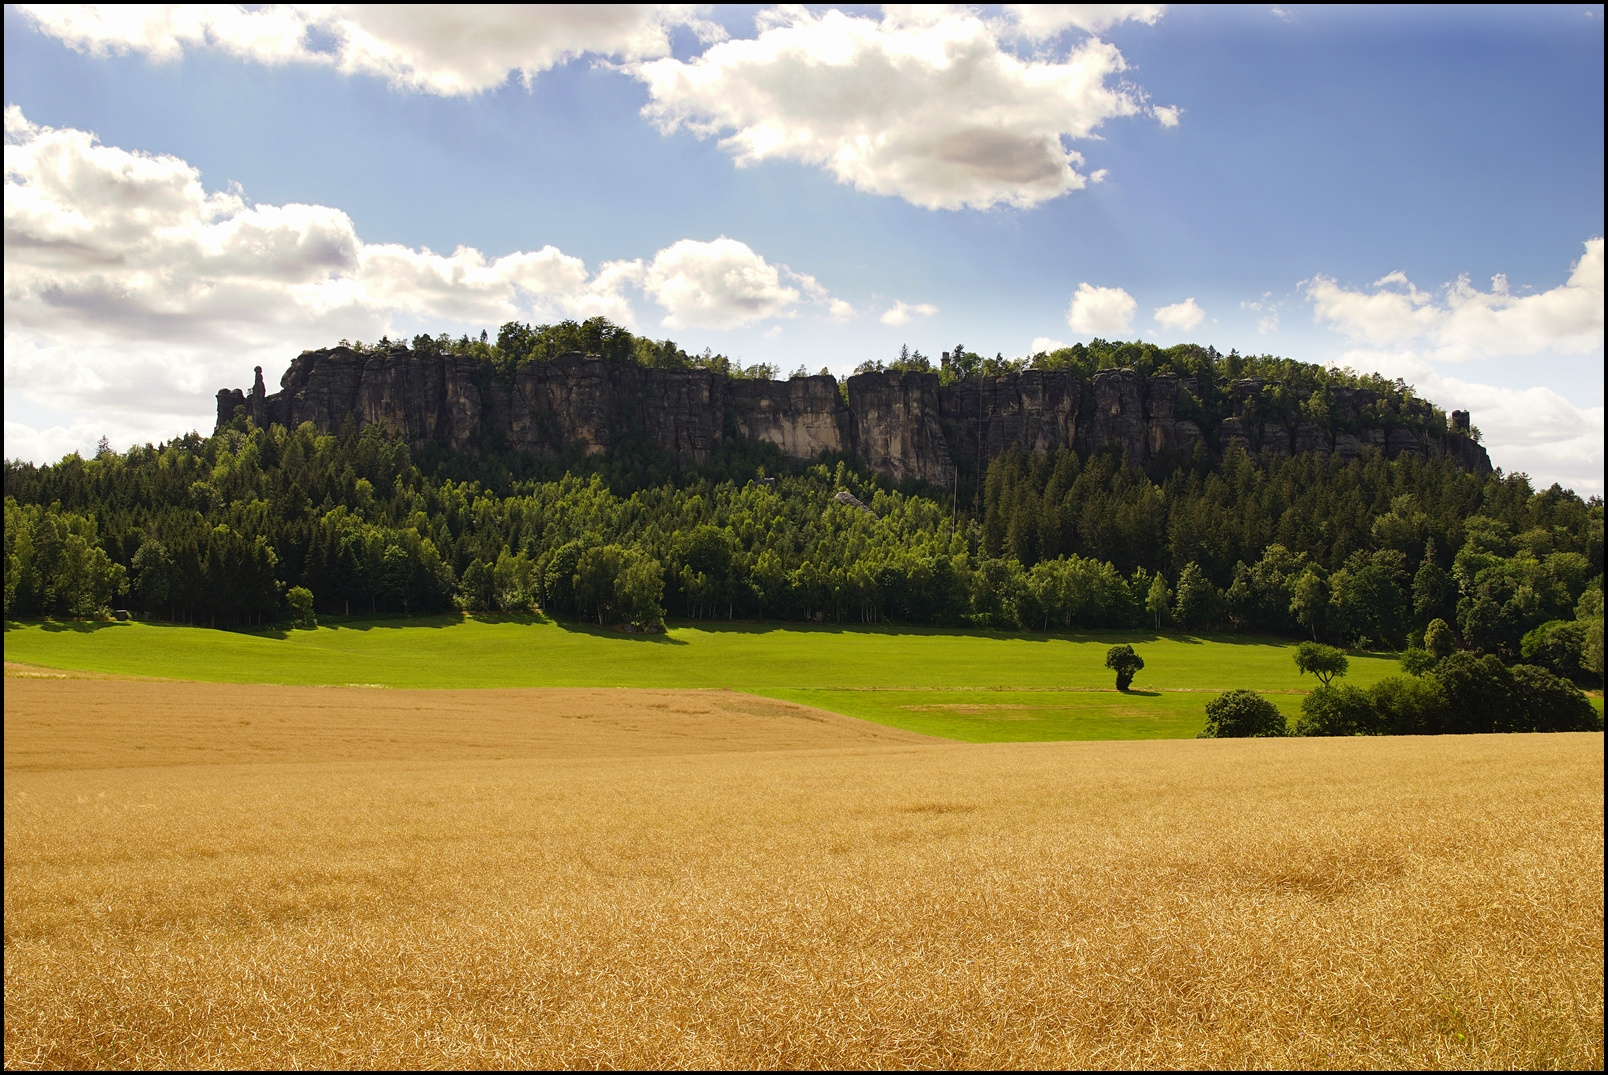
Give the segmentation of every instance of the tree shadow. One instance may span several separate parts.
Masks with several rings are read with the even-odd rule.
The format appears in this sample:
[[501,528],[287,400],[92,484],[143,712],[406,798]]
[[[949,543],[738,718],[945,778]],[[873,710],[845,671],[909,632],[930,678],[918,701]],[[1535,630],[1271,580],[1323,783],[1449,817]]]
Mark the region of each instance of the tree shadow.
[[[120,621],[69,620],[38,620],[38,626],[43,630],[50,633],[70,632],[84,634],[89,634],[126,625]],[[16,626],[21,627],[24,623],[19,621]]]

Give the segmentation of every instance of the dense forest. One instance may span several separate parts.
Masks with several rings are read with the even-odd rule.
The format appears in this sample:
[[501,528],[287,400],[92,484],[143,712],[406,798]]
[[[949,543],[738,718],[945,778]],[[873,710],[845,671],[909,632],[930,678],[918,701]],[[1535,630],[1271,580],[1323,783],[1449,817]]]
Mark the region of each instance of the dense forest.
[[1119,453],[1005,454],[989,464],[979,493],[961,503],[937,491],[896,490],[844,460],[805,463],[737,456],[698,470],[662,461],[657,485],[615,480],[606,458],[547,478],[434,449],[416,454],[375,426],[320,436],[311,426],[256,428],[242,415],[216,433],[44,465],[5,463],[5,608],[7,617],[84,616],[122,606],[166,619],[231,627],[268,623],[293,615],[543,610],[554,615],[654,629],[664,618],[817,620],[1052,630],[1091,627],[1254,631],[1391,649],[1420,644],[1432,621],[1443,620],[1463,648],[1509,661],[1537,660],[1578,681],[1601,679],[1603,506],[1556,487],[1536,492],[1523,475],[1471,475],[1440,459],[1251,458],[1235,447],[1216,465],[1201,459],[1160,478],[1128,466]]

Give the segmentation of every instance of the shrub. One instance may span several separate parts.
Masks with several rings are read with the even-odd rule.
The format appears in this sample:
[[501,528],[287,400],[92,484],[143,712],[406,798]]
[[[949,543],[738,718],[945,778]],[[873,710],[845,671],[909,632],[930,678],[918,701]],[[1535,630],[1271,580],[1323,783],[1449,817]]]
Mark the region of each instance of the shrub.
[[1295,734],[1302,736],[1342,736],[1380,734],[1379,722],[1374,703],[1366,691],[1344,684],[1329,686],[1320,686],[1303,699],[1300,715],[1296,723]]
[[1410,647],[1403,651],[1399,658],[1399,662],[1403,670],[1413,676],[1421,676],[1431,671],[1438,662],[1437,657],[1426,648]]
[[1367,691],[1374,708],[1377,734],[1399,735],[1440,733],[1446,720],[1446,693],[1439,680],[1431,676],[1410,675],[1387,677],[1374,685]]
[[303,628],[313,628],[318,626],[314,609],[314,598],[312,592],[304,587],[298,586],[290,589],[286,594],[286,601],[293,626]]
[[1599,731],[1603,729],[1603,720],[1580,690],[1566,680],[1544,669],[1528,665],[1517,665],[1510,670],[1522,704],[1515,716],[1514,726],[1506,730],[1548,732],[1575,731]]
[[1288,734],[1285,718],[1273,703],[1248,689],[1238,689],[1226,692],[1206,704],[1207,724],[1199,738],[1279,737]]
[[1349,660],[1341,649],[1314,642],[1303,642],[1297,648],[1294,658],[1298,670],[1301,674],[1312,673],[1318,678],[1323,686],[1327,686],[1334,677],[1342,677],[1347,674],[1349,667]]
[[1513,676],[1496,656],[1488,654],[1478,656],[1467,652],[1457,652],[1439,662],[1433,676],[1444,688],[1446,699],[1445,719],[1440,730],[1450,733],[1475,733],[1513,730],[1520,722],[1521,704]]
[[1584,666],[1583,660],[1587,644],[1590,621],[1553,620],[1542,624],[1522,637],[1520,653],[1527,663],[1546,668],[1560,676],[1570,679],[1580,679],[1590,674]]
[[1142,670],[1145,665],[1143,658],[1136,654],[1131,645],[1124,644],[1111,647],[1108,651],[1105,660],[1105,667],[1116,671],[1116,686],[1119,691],[1127,691],[1137,671]]

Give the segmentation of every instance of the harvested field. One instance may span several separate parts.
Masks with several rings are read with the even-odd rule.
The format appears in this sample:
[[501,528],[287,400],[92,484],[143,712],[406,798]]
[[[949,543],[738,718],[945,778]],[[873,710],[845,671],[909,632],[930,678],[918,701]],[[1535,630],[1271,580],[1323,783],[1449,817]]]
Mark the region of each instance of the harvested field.
[[7,676],[5,710],[5,1057],[7,1066],[1279,1066],[1600,1067],[1603,1061],[1603,738],[1602,734],[1381,739],[950,744],[724,691],[419,691],[254,687]]
[[933,743],[931,738],[792,703],[721,690],[532,689],[446,690],[264,686],[121,679],[7,664],[4,745],[6,771],[286,762],[555,759],[833,747],[881,743]]

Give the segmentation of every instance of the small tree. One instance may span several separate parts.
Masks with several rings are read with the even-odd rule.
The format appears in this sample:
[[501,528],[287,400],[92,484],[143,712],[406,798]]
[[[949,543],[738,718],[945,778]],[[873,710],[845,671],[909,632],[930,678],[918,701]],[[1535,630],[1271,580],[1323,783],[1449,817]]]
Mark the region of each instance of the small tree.
[[655,631],[663,626],[663,609],[661,604],[664,588],[663,571],[659,561],[640,555],[633,555],[615,581],[615,590],[619,613],[636,628]]
[[293,626],[304,628],[313,628],[318,626],[314,609],[314,600],[312,592],[304,587],[298,586],[290,589],[285,596]]
[[1169,603],[1171,597],[1163,575],[1159,570],[1150,585],[1146,600],[1146,611],[1153,614],[1156,628],[1159,632],[1163,618],[1170,616]]
[[1116,686],[1119,691],[1127,691],[1130,686],[1137,671],[1142,670],[1145,665],[1143,658],[1136,654],[1131,645],[1124,644],[1111,647],[1108,651],[1105,660],[1105,666],[1116,671]]
[[1226,692],[1206,704],[1207,725],[1198,738],[1282,737],[1288,734],[1287,723],[1283,715],[1273,703],[1248,689],[1239,689]]
[[1215,587],[1198,564],[1191,562],[1181,571],[1176,590],[1175,616],[1185,627],[1198,627],[1207,625],[1216,618],[1218,593]]
[[1328,584],[1320,571],[1309,565],[1291,585],[1291,595],[1290,612],[1300,624],[1310,630],[1315,641],[1329,601]]
[[1343,651],[1337,648],[1313,642],[1303,642],[1297,648],[1294,659],[1300,674],[1313,673],[1324,687],[1328,687],[1333,678],[1346,676],[1349,666],[1349,661]]
[[1424,649],[1438,661],[1448,656],[1456,650],[1456,641],[1452,631],[1446,620],[1437,617],[1431,620],[1425,630]]

